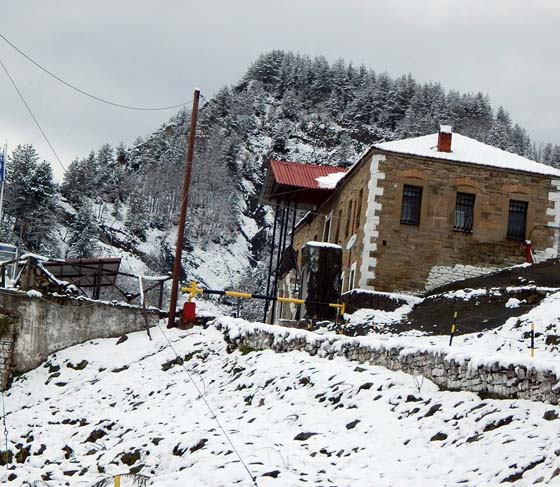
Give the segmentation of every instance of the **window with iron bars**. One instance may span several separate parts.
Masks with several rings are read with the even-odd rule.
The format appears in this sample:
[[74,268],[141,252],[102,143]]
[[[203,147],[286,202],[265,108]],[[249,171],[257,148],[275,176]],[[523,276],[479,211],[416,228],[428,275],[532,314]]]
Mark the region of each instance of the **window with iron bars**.
[[526,235],[526,224],[528,203],[523,201],[510,200],[509,207],[507,238],[515,240],[524,240]]
[[421,204],[423,187],[404,185],[400,221],[401,224],[414,225],[418,226],[420,222]]
[[463,193],[458,192],[456,201],[455,212],[454,230],[462,232],[472,232],[474,216],[475,194]]

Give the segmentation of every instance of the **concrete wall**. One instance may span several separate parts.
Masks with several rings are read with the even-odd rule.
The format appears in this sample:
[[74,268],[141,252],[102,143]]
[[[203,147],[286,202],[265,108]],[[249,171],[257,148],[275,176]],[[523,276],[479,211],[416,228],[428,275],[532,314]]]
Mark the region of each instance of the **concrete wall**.
[[223,332],[225,339],[231,347],[236,348],[242,346],[258,350],[270,349],[278,352],[301,351],[327,358],[344,357],[349,360],[383,366],[391,370],[397,370],[426,377],[444,389],[468,391],[490,395],[494,397],[513,399],[517,398],[548,402],[554,404],[560,404],[560,378],[553,370],[544,370],[522,364],[504,363],[488,360],[475,360],[462,354],[460,359],[450,357],[448,352],[435,349],[417,350],[413,351],[402,346],[392,346],[386,343],[371,344],[355,339],[321,335],[309,332],[268,325],[249,324],[238,319],[235,323],[217,320],[214,325]]
[[[121,305],[67,297],[51,297],[30,296],[25,293],[2,290],[0,297],[0,313],[15,317],[15,339],[11,359],[12,370],[17,373],[28,371],[38,366],[51,354],[62,349],[96,338],[117,337],[128,333],[145,329],[145,322],[141,307]],[[154,326],[159,318],[159,312],[153,309],[147,311],[149,325]]]

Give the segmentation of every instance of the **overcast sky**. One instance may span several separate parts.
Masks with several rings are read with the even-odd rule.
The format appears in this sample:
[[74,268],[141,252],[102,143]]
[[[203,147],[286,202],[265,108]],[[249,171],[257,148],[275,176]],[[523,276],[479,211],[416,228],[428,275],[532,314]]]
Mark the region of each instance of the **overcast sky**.
[[[502,104],[509,110],[514,120],[525,126],[533,139],[560,143],[560,2],[556,0],[386,0],[206,0],[202,2],[171,0],[97,0],[93,2],[28,0],[4,2],[0,31],[21,49],[60,76],[95,94],[125,104],[157,106],[179,103],[191,99],[194,86],[210,97],[219,87],[236,82],[259,53],[275,48],[325,56],[331,61],[340,57],[394,75],[410,72],[421,81],[440,81],[446,89],[488,92],[495,107]],[[138,136],[147,134],[164,122],[172,113],[130,111],[103,105],[73,92],[44,74],[0,40],[0,57],[5,62],[65,164],[106,142],[130,144]],[[11,148],[20,143],[33,143],[47,161],[55,160],[3,72],[0,72],[0,140],[7,138]]]

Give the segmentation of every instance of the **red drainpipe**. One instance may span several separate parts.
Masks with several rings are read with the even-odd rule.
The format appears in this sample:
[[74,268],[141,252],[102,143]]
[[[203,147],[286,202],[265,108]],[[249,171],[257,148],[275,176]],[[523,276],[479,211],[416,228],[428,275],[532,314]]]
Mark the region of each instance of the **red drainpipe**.
[[525,243],[525,262],[528,263],[533,263],[532,246],[531,242],[530,240],[526,240]]

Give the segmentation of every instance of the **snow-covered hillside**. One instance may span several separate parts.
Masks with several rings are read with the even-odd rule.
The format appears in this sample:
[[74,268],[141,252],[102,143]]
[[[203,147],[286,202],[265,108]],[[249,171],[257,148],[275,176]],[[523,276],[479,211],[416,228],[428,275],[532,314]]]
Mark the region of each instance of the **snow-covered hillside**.
[[[203,98],[197,132],[183,266],[186,279],[196,279],[211,287],[237,287],[262,292],[271,232],[272,208],[263,208],[260,193],[267,161],[271,158],[348,166],[370,144],[437,132],[440,122],[452,124],[455,132],[554,166],[560,166],[560,146],[533,144],[525,130],[513,122],[504,108],[494,110],[485,94],[448,92],[438,83],[419,84],[410,74],[396,78],[339,60],[329,64],[326,59],[275,50],[259,56],[236,85],[219,90],[211,99]],[[0,240],[24,245],[27,250],[59,257],[69,256],[116,255],[124,256],[123,271],[164,274],[172,267],[189,113],[181,110],[152,133],[138,139],[129,147],[104,145],[69,164],[61,187],[54,184],[49,167],[30,145],[14,151],[9,159],[5,211],[0,227]]]
[[[343,359],[328,360],[297,352],[282,354],[244,350],[228,354],[218,330],[196,328],[187,332],[175,330],[167,332],[190,374],[217,414],[259,486],[408,486],[493,486],[505,482],[513,485],[560,484],[560,408],[528,401],[482,400],[474,394],[440,391],[429,381],[377,367],[348,362]],[[42,367],[18,378],[6,396],[9,447],[21,462],[0,471],[2,485],[20,485],[24,481],[43,479],[51,486],[89,484],[111,475],[130,471],[150,476],[157,487],[254,485],[242,465],[158,329],[151,343],[144,333],[131,334],[126,341],[114,339],[98,340],[56,353]]]

